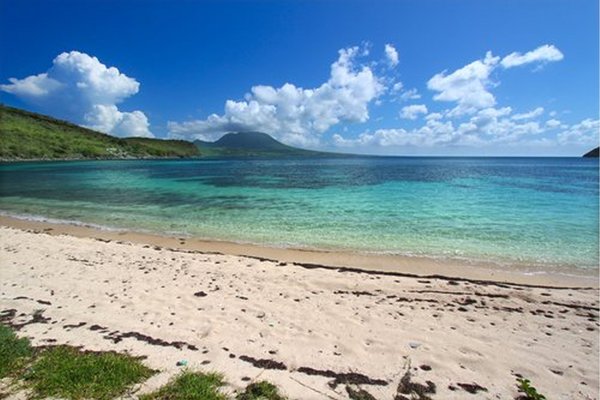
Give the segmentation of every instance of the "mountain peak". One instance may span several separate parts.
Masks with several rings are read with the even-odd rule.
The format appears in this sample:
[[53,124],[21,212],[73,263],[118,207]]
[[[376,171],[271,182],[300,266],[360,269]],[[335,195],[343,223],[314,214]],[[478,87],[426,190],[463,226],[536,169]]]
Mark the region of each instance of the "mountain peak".
[[273,157],[348,157],[349,155],[308,150],[289,146],[280,142],[268,134],[262,132],[252,131],[242,131],[240,132],[231,132],[224,135],[219,139],[213,142],[197,140],[193,142],[199,149],[202,154],[211,157],[264,157],[268,158]]
[[243,132],[231,132],[224,135],[214,143],[215,146],[220,147],[254,150],[286,150],[292,148],[278,141],[266,133],[251,131],[245,131]]
[[224,135],[219,139],[213,142],[209,142],[198,140],[194,142],[204,153],[218,156],[222,155],[235,156],[264,156],[277,155],[275,156],[290,155],[294,156],[301,155],[316,154],[318,153],[296,148],[284,144],[278,141],[266,133],[253,131],[244,131],[240,132],[231,132]]

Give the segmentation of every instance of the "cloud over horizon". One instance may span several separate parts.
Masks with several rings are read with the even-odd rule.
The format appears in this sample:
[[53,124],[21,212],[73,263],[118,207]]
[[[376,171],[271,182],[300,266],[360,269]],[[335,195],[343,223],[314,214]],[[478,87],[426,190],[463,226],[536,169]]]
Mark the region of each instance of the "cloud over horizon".
[[100,62],[97,58],[78,51],[60,53],[53,61],[52,67],[46,72],[26,77],[22,79],[10,78],[9,83],[0,85],[0,90],[14,95],[26,102],[34,105],[45,112],[49,112],[58,117],[68,119],[92,129],[117,136],[130,136],[153,137],[149,129],[149,121],[142,111],[124,112],[119,110],[117,104],[138,93],[140,85],[138,81],[122,73],[115,67],[108,67]]
[[[509,106],[497,108],[496,99],[491,91],[500,83],[491,79],[491,74],[500,67],[507,69],[534,63],[539,65],[562,60],[564,56],[561,51],[552,45],[544,45],[524,54],[513,52],[503,58],[495,56],[489,50],[483,59],[476,60],[450,73],[444,71],[434,75],[427,83],[427,88],[434,92],[433,101],[455,104],[452,108],[431,112],[425,104],[411,105],[404,107],[400,110],[400,117],[409,120],[415,120],[422,116],[424,120],[422,125],[411,128],[404,127],[379,129],[364,132],[353,138],[347,138],[337,133],[332,136],[333,144],[338,147],[352,148],[359,147],[379,147],[406,146],[428,148],[439,146],[457,146],[482,147],[502,144],[508,146],[533,145],[567,145],[598,146],[600,121],[589,118],[572,125],[565,124],[554,118],[543,120],[544,108],[539,106],[530,111],[513,114],[513,109]],[[541,136],[549,133],[555,134],[552,139]]]
[[368,104],[383,93],[384,87],[381,81],[368,66],[357,64],[357,58],[362,54],[358,46],[339,50],[339,58],[330,66],[330,78],[317,88],[307,89],[287,83],[278,88],[265,85],[253,86],[244,101],[227,100],[223,115],[211,114],[206,119],[168,123],[169,136],[175,138],[186,138],[212,140],[225,133],[233,131],[260,131],[270,134],[287,143],[303,146],[313,146],[319,143],[320,135],[331,127],[341,122],[366,122],[369,118]]

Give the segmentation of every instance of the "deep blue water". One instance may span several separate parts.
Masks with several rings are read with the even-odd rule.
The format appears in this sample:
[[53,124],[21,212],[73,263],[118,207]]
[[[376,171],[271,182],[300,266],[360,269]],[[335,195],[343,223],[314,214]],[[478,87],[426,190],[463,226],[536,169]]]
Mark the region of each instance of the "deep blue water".
[[598,211],[599,185],[598,160],[578,158],[391,158],[362,157],[344,159],[129,161],[45,162],[0,164],[0,210],[5,213],[97,224],[103,226],[276,246],[333,249],[492,261],[504,264],[528,265],[550,269],[562,266],[598,269]]

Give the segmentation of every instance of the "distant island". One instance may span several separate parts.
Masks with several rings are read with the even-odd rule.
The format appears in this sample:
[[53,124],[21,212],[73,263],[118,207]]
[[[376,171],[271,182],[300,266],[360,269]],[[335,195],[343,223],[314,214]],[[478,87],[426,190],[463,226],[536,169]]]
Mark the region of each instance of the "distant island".
[[203,156],[216,157],[281,157],[285,156],[292,157],[334,157],[339,156],[346,157],[350,155],[344,154],[323,152],[301,149],[286,145],[276,140],[268,134],[260,132],[238,132],[236,133],[227,133],[216,141],[212,142],[197,140],[193,142],[198,148]]
[[591,150],[583,155],[583,157],[588,158],[598,158],[599,156],[600,151],[600,147],[596,147],[596,148]]
[[279,142],[267,134],[259,132],[248,132],[228,133],[215,142],[175,140],[131,137],[127,138],[119,138],[47,116],[11,107],[0,105],[0,160],[7,161],[32,160],[120,159],[169,158],[186,158],[261,157],[269,158],[278,157],[346,157],[350,155],[313,151],[292,147]]

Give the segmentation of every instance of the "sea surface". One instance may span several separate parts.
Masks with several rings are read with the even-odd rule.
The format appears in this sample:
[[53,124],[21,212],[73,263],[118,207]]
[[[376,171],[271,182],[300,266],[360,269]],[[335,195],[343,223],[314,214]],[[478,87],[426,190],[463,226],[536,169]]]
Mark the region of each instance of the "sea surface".
[[126,229],[280,247],[338,250],[493,262],[501,265],[525,267],[532,271],[548,271],[564,267],[598,269],[599,240],[598,217],[599,193],[599,168],[597,159],[569,158],[470,158],[357,157],[328,159],[229,160],[142,160],[0,163],[0,212],[5,214],[97,225],[112,229]]

